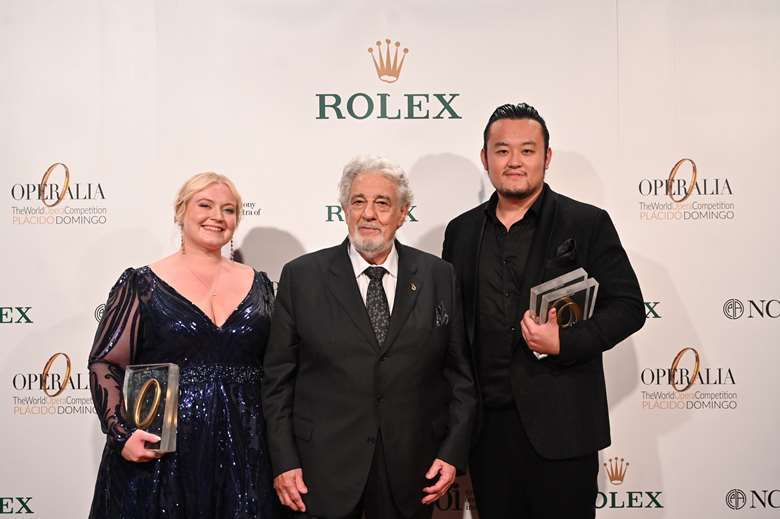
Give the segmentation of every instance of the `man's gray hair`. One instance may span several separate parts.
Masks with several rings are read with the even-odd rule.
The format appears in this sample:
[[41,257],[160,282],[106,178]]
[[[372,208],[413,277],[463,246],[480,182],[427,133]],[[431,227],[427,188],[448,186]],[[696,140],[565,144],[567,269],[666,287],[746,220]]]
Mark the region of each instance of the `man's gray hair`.
[[349,197],[353,181],[359,174],[370,171],[376,171],[395,183],[397,187],[398,196],[401,206],[411,206],[413,200],[413,196],[406,173],[400,166],[388,159],[378,156],[366,155],[362,155],[354,158],[344,167],[341,179],[339,183],[339,202],[343,208],[347,208],[349,203]]

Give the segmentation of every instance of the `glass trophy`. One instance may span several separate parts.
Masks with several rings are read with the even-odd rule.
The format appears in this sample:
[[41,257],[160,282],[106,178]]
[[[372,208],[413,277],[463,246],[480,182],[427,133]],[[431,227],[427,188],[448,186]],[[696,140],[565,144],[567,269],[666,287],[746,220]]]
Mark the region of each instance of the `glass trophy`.
[[598,289],[598,282],[591,277],[577,283],[543,294],[538,316],[540,325],[546,323],[549,310],[554,307],[557,311],[558,325],[565,328],[573,325],[580,321],[591,317],[595,303],[595,299]]
[[139,429],[152,433],[161,437],[161,441],[156,443],[146,442],[146,448],[164,453],[174,452],[176,448],[176,436],[178,413],[179,368],[176,364],[168,363],[159,364],[133,365],[126,367],[123,387],[126,413],[130,422]]
[[[580,268],[531,288],[530,310],[535,321],[540,324],[546,323],[550,309],[555,308],[557,312],[557,319],[559,327],[566,328],[572,326],[580,321],[588,319],[593,315],[599,285],[596,279],[590,278],[584,269]],[[548,355],[536,352],[532,352],[539,360]]]
[[[540,310],[543,295],[549,292],[555,291],[567,286],[575,284],[585,280],[588,276],[586,271],[582,267],[572,271],[536,286],[531,289],[531,295],[529,308],[532,314],[537,317],[541,315]],[[541,322],[546,322],[546,313],[545,320]]]

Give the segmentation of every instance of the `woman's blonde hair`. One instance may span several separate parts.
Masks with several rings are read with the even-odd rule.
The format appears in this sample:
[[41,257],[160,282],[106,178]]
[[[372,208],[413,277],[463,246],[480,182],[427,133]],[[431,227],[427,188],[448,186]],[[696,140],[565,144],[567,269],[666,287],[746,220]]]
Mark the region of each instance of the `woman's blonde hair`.
[[212,172],[204,172],[195,175],[185,182],[179,191],[174,204],[175,214],[174,219],[175,223],[181,227],[184,214],[188,203],[194,195],[196,193],[216,183],[221,183],[227,187],[236,200],[236,226],[240,222],[242,210],[242,199],[237,189],[231,180],[223,175]]

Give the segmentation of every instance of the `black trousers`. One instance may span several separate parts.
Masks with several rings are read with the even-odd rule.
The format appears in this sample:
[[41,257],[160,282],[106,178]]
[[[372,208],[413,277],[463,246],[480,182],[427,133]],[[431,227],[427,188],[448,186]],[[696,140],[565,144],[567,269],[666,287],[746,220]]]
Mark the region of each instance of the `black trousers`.
[[405,516],[399,510],[393,497],[388,474],[381,434],[378,434],[374,454],[365,489],[357,509],[343,517],[335,518],[325,518],[313,515],[297,513],[292,516],[297,519],[428,519],[432,517],[433,509],[432,505],[425,506],[421,504],[418,511],[412,516]]
[[485,409],[483,426],[477,443],[472,453],[470,467],[472,482],[480,519],[593,519],[595,515],[595,503],[597,491],[598,452],[581,457],[562,460],[551,460],[543,458],[536,452],[528,439],[517,410],[513,408],[496,410]]

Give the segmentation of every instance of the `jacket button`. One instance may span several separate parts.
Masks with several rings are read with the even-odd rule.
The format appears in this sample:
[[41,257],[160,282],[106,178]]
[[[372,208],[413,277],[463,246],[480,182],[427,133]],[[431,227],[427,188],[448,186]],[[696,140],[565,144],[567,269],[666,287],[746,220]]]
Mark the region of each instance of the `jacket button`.
[[374,437],[367,437],[366,442],[366,443],[371,445],[375,444],[376,440]]
[[383,400],[383,396],[381,395],[377,395],[376,397],[376,401],[377,403],[381,403]]

